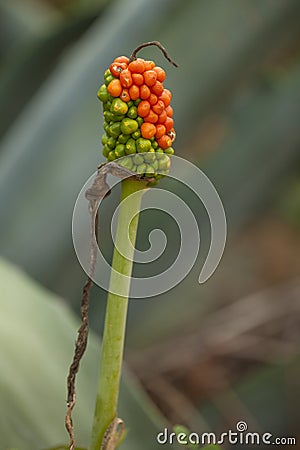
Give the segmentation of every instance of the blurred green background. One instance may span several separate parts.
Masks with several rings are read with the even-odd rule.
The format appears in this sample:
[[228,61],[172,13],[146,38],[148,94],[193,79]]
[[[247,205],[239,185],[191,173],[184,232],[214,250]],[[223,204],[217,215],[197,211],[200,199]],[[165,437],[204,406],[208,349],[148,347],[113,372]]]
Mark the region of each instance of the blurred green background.
[[[300,4],[298,0],[151,0],[0,0],[0,99],[1,103],[0,182],[1,249],[0,282],[0,449],[38,450],[67,442],[64,421],[66,389],[65,380],[76,334],[81,293],[85,277],[73,250],[71,235],[71,220],[74,203],[83,183],[101,161],[102,107],[96,96],[105,69],[116,56],[129,53],[142,42],[159,39],[180,67],[174,69],[155,48],[143,49],[142,57],[153,59],[167,70],[166,86],[172,90],[177,136],[176,153],[198,165],[210,178],[218,190],[226,211],[229,235],[224,257],[212,278],[201,287],[196,281],[209,246],[209,223],[203,208],[188,190],[167,180],[161,181],[160,186],[177,192],[191,207],[201,226],[201,254],[193,270],[181,284],[169,292],[151,300],[130,301],[125,357],[126,367],[119,412],[130,431],[121,449],[159,449],[154,436],[166,425],[183,424],[198,432],[234,430],[238,420],[246,420],[251,431],[271,432],[276,436],[299,436],[299,400],[300,196],[299,159],[300,139]],[[88,352],[82,364],[78,385],[78,401],[74,419],[78,445],[87,446],[93,412],[106,293],[95,286],[91,300],[91,334]],[[179,237],[176,230],[162,213],[144,213],[141,218],[137,247],[146,248],[148,232],[159,224],[166,229],[169,241],[167,256],[157,263],[158,272],[172,260]],[[112,249],[108,233],[111,216],[118,200],[117,189],[101,208],[100,238],[109,259]]]

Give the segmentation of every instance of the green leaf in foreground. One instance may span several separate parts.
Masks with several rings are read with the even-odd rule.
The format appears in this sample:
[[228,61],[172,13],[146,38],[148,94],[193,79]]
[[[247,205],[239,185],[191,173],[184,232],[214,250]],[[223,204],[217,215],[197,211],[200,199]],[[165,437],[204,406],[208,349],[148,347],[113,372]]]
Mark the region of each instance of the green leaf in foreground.
[[[1,449],[38,450],[49,448],[64,449],[68,439],[64,424],[66,405],[66,376],[73,352],[74,342],[79,323],[59,298],[34,282],[16,267],[0,259],[0,284],[1,288],[0,305],[0,392],[1,404],[6,406],[1,409],[0,422]],[[124,420],[129,431],[121,450],[138,450],[146,447],[156,450],[161,448],[156,440],[157,432],[164,426],[157,412],[133,379],[128,377],[121,384],[121,392],[119,414]],[[89,441],[95,402],[100,346],[99,340],[91,332],[87,351],[81,365],[77,386],[77,402],[74,414],[74,423],[78,450],[85,447]]]

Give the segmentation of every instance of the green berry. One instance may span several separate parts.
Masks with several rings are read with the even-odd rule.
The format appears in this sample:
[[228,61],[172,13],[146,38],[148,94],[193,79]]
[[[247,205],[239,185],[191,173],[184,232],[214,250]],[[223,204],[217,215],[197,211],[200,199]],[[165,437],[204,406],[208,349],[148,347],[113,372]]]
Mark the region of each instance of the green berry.
[[121,122],[113,122],[109,127],[109,129],[110,135],[117,138],[121,133]]
[[100,98],[98,99],[104,103],[108,101],[109,97],[109,93],[108,92],[105,84],[101,85],[97,93],[97,97]]
[[151,141],[149,139],[139,138],[136,142],[137,151],[140,153],[148,152],[150,150],[151,146]]
[[139,165],[144,163],[144,159],[142,155],[138,154],[136,154],[133,158],[133,160],[134,164]]
[[107,123],[111,122],[113,118],[113,114],[109,111],[104,111],[104,114],[103,112],[105,122]]
[[148,176],[154,174],[155,172],[154,167],[153,169],[152,165],[147,164],[146,167],[146,171],[144,172],[148,174]]
[[107,158],[109,153],[110,153],[111,149],[106,145],[104,145],[102,151],[103,156]]
[[132,106],[128,109],[127,116],[132,119],[136,119],[138,115],[136,106]]
[[131,134],[137,130],[138,128],[138,122],[135,120],[128,118],[124,118],[121,123],[121,130],[123,134]]
[[118,144],[117,146],[116,144],[115,150],[115,154],[117,158],[119,158],[125,155],[125,145],[123,144]]
[[165,170],[169,169],[170,165],[170,159],[168,155],[164,154],[162,158],[158,160],[158,166],[160,170]]
[[116,78],[111,74],[106,77],[105,78],[105,84],[107,87],[109,83],[114,79]]
[[141,137],[141,133],[139,129],[138,130],[131,134],[132,138],[137,139]]
[[156,159],[156,154],[152,152],[148,152],[148,153],[144,155],[144,158],[145,162],[149,163],[153,163]]
[[141,99],[138,99],[133,102],[135,106],[138,106],[141,101]]
[[107,157],[109,161],[112,161],[116,159],[115,153],[112,149],[112,151],[110,151]]
[[155,139],[152,143],[152,146],[155,150],[158,149],[158,144],[156,140]]
[[107,134],[103,134],[101,140],[101,141],[103,145],[107,144],[108,138]]
[[115,138],[111,136],[111,138],[110,136],[107,142],[107,146],[111,149],[114,149],[116,144],[116,140]]
[[130,135],[128,135],[120,134],[118,138],[118,142],[121,144],[125,144],[128,140],[130,137]]
[[122,166],[128,169],[128,170],[132,170],[133,165],[132,160],[132,158],[128,157],[124,157],[126,158],[122,158],[120,162],[118,163]]
[[168,147],[170,148],[165,149],[165,153],[169,155],[174,155],[174,149],[172,147]]
[[[155,171],[157,171],[159,166],[158,165],[158,161],[159,160],[155,159],[151,164]],[[154,156],[156,157],[156,155]]]
[[139,165],[138,164],[136,172],[140,174],[144,174],[146,172],[147,168],[146,164],[144,163]]
[[132,138],[131,138],[126,142],[125,146],[125,150],[126,154],[132,154],[136,153],[136,141]]
[[137,122],[139,127],[141,126],[144,121],[142,117],[138,116],[136,119]]
[[124,102],[119,98],[114,98],[111,105],[111,111],[113,114],[124,115],[127,113],[128,109],[128,107],[126,103]]

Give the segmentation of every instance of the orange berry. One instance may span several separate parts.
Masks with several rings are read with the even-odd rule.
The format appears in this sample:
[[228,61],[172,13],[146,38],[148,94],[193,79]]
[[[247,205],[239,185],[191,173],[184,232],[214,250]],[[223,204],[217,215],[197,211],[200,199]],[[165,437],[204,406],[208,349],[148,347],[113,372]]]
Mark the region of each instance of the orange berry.
[[119,79],[114,79],[108,84],[107,89],[108,93],[114,97],[119,97],[122,91],[122,87],[121,83]]
[[151,110],[150,111],[149,113],[144,119],[145,122],[156,123],[158,119],[158,115]]
[[168,117],[167,117],[164,123],[167,132],[171,130],[174,126],[174,120],[172,118]]
[[129,88],[132,84],[133,83],[131,73],[127,68],[120,73],[120,81],[123,87],[125,88]]
[[165,72],[161,67],[157,66],[152,69],[156,72],[157,76],[157,80],[161,82],[163,82],[164,81],[166,77],[166,73]]
[[158,119],[158,123],[162,123],[162,124],[166,121],[167,117],[167,114],[165,110],[159,115]]
[[144,62],[145,68],[146,71],[151,70],[155,67],[155,65],[154,61],[148,60],[150,61],[145,60]]
[[161,82],[157,81],[156,81],[154,85],[151,88],[152,93],[153,93],[158,96],[160,96],[164,90],[163,84]]
[[119,77],[121,72],[127,68],[127,64],[125,63],[118,62],[114,62],[110,64],[110,71],[114,77]]
[[173,117],[173,109],[170,105],[165,108],[168,118],[169,117]]
[[154,124],[148,122],[144,122],[141,126],[141,133],[143,137],[143,138],[147,139],[151,139],[155,134],[156,132],[156,128]]
[[129,62],[129,58],[125,56],[118,56],[120,57],[116,57],[114,61],[114,62],[125,63],[126,63],[126,66]]
[[151,93],[149,98],[148,100],[151,106],[152,104],[152,106],[155,105],[157,103],[158,99],[156,95]]
[[163,101],[166,107],[169,106],[169,105],[171,101],[172,96],[170,92],[166,89],[164,89],[162,93],[159,98],[159,99]]
[[152,108],[155,113],[159,115],[164,111],[165,107],[165,106],[162,100],[158,100],[157,102]]
[[157,141],[159,145],[162,149],[166,149],[170,147],[172,145],[172,141],[170,137],[167,135],[163,135],[162,137],[157,140]]
[[143,75],[144,76],[145,84],[148,86],[153,86],[155,84],[157,77],[157,75],[155,71],[153,70],[146,70]]
[[142,74],[138,73],[132,73],[132,75],[133,83],[137,85],[138,86],[142,86],[140,85],[144,84],[144,78]]
[[128,68],[132,73],[140,73],[140,74],[144,72],[145,71],[145,67],[144,60],[140,58],[137,58],[137,59],[129,63]]
[[140,98],[144,100],[145,99],[147,99],[150,95],[151,92],[150,91],[149,87],[144,84],[141,86],[140,87]]
[[165,126],[161,124],[157,124],[156,127],[156,132],[155,137],[158,139],[162,137],[162,136],[166,134],[166,130]]
[[124,88],[121,93],[120,97],[122,101],[127,102],[129,102],[131,100],[128,89]]
[[132,85],[129,89],[129,93],[130,97],[132,100],[136,100],[138,99],[140,94],[139,91],[139,87],[135,85]]
[[138,115],[141,117],[145,117],[149,114],[150,110],[150,103],[146,100],[144,100],[140,102],[137,108]]

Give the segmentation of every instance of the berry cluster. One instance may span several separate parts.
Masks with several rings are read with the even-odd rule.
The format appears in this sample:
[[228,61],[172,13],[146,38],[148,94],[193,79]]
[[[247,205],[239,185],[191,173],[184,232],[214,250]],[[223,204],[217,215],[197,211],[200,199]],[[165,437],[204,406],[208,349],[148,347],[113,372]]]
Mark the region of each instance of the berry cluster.
[[173,110],[170,104],[172,96],[170,91],[164,88],[163,83],[166,77],[165,71],[153,62],[138,58],[131,61],[125,55],[116,58],[104,74],[104,83],[98,91],[98,98],[103,102],[105,134],[102,136],[103,154],[110,161],[129,155],[134,155],[133,157],[123,158],[120,162],[123,166],[136,173],[148,176],[159,178],[168,172],[170,165],[169,155],[175,154],[171,144],[175,140],[176,134],[174,129]]

